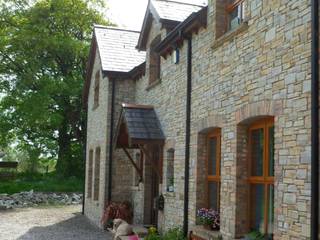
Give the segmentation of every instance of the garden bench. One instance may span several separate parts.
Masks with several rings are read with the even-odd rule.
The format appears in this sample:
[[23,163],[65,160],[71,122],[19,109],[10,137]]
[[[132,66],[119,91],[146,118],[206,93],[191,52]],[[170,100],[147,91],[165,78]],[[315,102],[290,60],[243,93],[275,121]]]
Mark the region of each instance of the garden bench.
[[0,180],[5,180],[14,179],[15,175],[16,171],[17,173],[18,162],[6,162],[0,161],[0,170],[4,169],[7,170],[15,170],[13,171],[0,171]]

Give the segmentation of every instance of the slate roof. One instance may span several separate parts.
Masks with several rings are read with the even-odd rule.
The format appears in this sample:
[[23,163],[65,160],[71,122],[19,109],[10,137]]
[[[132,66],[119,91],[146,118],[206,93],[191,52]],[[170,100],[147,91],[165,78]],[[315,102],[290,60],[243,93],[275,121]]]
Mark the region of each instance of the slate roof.
[[158,14],[158,18],[161,19],[169,20],[174,21],[181,22],[183,21],[194,12],[198,12],[202,7],[206,6],[206,1],[201,0],[189,1],[188,2],[184,1],[159,0],[152,0],[151,2],[151,6],[153,6],[155,10],[156,14]]
[[135,31],[120,29],[98,25],[94,25],[94,33],[97,43],[102,65],[102,71],[123,72],[129,72],[135,67],[143,63],[146,55],[144,51],[139,51],[135,49],[139,36],[139,32]]
[[124,120],[127,126],[128,134],[130,139],[139,140],[164,140],[165,137],[155,111],[153,108],[139,107],[140,106],[134,107],[127,107],[123,106],[123,114]]

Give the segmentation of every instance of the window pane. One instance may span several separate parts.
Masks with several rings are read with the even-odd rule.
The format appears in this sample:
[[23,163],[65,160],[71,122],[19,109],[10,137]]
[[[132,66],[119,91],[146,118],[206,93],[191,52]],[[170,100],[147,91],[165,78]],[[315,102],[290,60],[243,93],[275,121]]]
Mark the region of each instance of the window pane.
[[256,230],[261,232],[262,234],[264,231],[264,185],[262,184],[253,184],[255,185],[251,185],[251,224],[252,230]]
[[209,208],[211,208],[215,210],[219,210],[218,207],[219,205],[218,200],[219,188],[219,184],[216,182],[209,182],[208,185],[209,202]]
[[274,187],[273,185],[269,185],[268,188],[268,194],[269,198],[268,203],[268,233],[269,239],[272,239],[273,232],[274,214]]
[[269,127],[269,157],[269,176],[274,176],[274,127],[272,126],[273,127]]
[[217,175],[216,163],[217,159],[216,160],[217,154],[217,138],[215,137],[209,139],[209,145],[208,154],[209,152],[208,161],[208,175]]
[[229,26],[231,31],[232,30],[236,28],[241,24],[242,20],[243,12],[242,13],[243,9],[243,5],[241,4],[234,8],[235,9],[231,12],[230,13],[230,26]]
[[167,152],[167,191],[169,192],[173,192],[174,190],[173,185],[174,187],[174,151],[175,150],[171,149]]
[[251,132],[251,156],[252,166],[251,175],[254,176],[262,176],[263,174],[263,152],[264,138],[264,134],[263,129],[256,129],[252,131]]

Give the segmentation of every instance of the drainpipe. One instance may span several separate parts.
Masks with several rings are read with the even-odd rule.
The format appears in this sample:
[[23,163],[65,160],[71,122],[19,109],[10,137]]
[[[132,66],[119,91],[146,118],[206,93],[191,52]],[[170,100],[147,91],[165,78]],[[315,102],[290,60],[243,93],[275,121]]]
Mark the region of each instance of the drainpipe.
[[186,128],[185,149],[185,172],[184,193],[184,211],[183,232],[186,237],[188,234],[188,219],[189,197],[189,176],[190,154],[190,133],[191,111],[191,104],[192,82],[192,36],[189,36],[187,40],[188,40],[187,65],[187,87],[186,108]]
[[319,169],[319,15],[318,11],[319,7],[319,0],[311,0],[312,29],[311,56],[311,240],[317,240],[319,235]]
[[86,175],[86,167],[87,159],[86,155],[87,151],[87,119],[88,113],[87,115],[87,110],[86,108],[85,117],[84,130],[83,130],[85,134],[84,139],[84,149],[83,153],[84,157],[84,174],[83,191],[82,209],[82,215],[84,215],[85,205],[85,191]]
[[109,162],[108,181],[108,202],[110,202],[112,198],[112,175],[113,157],[113,141],[114,123],[114,118],[115,100],[115,86],[116,84],[115,79],[112,78],[111,81],[112,85],[111,100],[111,106],[110,127],[109,146]]

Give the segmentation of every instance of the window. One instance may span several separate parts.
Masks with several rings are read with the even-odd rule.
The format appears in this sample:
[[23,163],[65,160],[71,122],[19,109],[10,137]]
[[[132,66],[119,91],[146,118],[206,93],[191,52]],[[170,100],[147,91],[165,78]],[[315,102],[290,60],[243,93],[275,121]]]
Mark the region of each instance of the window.
[[160,79],[160,65],[161,61],[160,56],[155,50],[155,48],[161,41],[161,37],[159,34],[152,42],[150,46],[149,66],[149,84],[151,84],[155,82]]
[[274,128],[273,119],[269,118],[267,119],[261,120],[251,125],[249,129],[249,173],[250,195],[250,226],[252,230],[256,230],[271,237],[273,232],[273,226],[274,194]]
[[224,35],[228,31],[236,29],[241,23],[243,23],[245,16],[245,7],[244,0],[216,0],[216,10],[215,14],[216,22],[215,28],[216,38],[217,39]]
[[172,56],[172,60],[174,64],[178,64],[180,60],[180,52],[179,48],[177,48],[173,51]]
[[97,108],[99,105],[99,95],[100,79],[100,71],[97,71],[95,77],[94,92],[94,101],[93,108]]
[[167,191],[170,192],[174,192],[174,149],[169,149],[167,152],[167,172],[166,176],[167,182]]
[[207,141],[207,171],[208,193],[208,208],[211,208],[215,210],[219,211],[220,191],[220,166],[221,152],[221,133],[220,129],[217,129],[212,132],[208,134]]
[[93,178],[92,180],[93,174],[93,150],[90,150],[89,153],[89,160],[88,171],[88,175],[87,192],[87,198],[91,198],[92,196],[92,182]]
[[99,199],[99,195],[100,179],[100,157],[101,151],[100,147],[97,147],[95,153],[95,158],[94,175],[94,200],[98,200]]
[[238,27],[244,20],[245,13],[244,2],[243,0],[236,0],[227,6],[228,20],[228,30],[232,30]]

